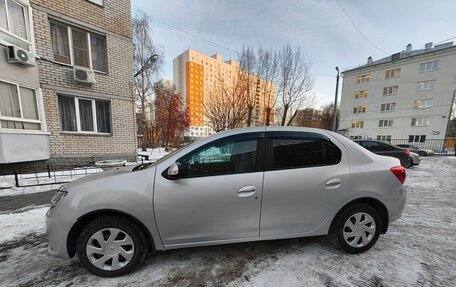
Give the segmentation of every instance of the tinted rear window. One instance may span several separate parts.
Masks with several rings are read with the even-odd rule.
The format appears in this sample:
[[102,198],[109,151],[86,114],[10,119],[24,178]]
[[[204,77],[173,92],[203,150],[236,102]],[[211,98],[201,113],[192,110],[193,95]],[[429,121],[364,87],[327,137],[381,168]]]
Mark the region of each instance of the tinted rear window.
[[285,169],[306,167],[313,166],[330,165],[339,163],[341,158],[341,152],[338,147],[328,140],[319,138],[299,137],[275,137],[273,140],[273,169]]

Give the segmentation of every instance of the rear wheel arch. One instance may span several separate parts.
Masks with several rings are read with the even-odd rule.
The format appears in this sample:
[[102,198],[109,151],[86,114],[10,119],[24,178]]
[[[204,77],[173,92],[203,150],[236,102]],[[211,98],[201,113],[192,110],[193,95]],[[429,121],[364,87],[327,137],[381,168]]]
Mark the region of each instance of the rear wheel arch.
[[358,198],[351,201],[346,204],[341,208],[333,218],[330,227],[329,232],[334,232],[337,219],[343,210],[347,208],[347,207],[356,203],[363,203],[368,205],[375,209],[378,213],[380,217],[381,221],[381,234],[385,234],[387,232],[388,228],[389,220],[389,216],[388,211],[386,207],[382,202],[375,198],[369,197],[364,197],[362,198]]
[[80,235],[82,231],[89,223],[97,218],[104,216],[115,215],[124,217],[129,219],[136,223],[144,232],[147,236],[147,243],[150,249],[148,250],[156,250],[153,239],[152,235],[146,226],[139,220],[135,217],[129,214],[116,210],[105,209],[101,210],[97,210],[93,211],[81,216],[71,228],[67,238],[66,243],[67,253],[71,259],[76,253],[77,242]]

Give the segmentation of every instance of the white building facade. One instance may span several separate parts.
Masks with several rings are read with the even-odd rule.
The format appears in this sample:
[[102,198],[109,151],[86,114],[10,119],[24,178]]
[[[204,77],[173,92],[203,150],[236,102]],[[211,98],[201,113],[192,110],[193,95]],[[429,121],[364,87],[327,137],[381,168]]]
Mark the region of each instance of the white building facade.
[[452,42],[434,46],[430,43],[426,44],[425,49],[413,50],[410,44],[403,51],[374,62],[370,56],[366,65],[344,71],[341,104],[341,113],[339,129],[348,131],[347,133],[350,138],[369,138],[382,140],[401,139],[416,144],[423,143],[431,139],[444,139],[449,121],[449,115],[453,105],[456,86],[456,46]]

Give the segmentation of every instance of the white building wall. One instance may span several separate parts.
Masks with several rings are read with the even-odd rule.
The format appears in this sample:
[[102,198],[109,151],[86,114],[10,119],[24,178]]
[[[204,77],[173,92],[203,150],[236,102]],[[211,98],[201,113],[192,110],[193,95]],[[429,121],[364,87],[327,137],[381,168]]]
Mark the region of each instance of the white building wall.
[[[393,139],[408,139],[410,135],[426,135],[426,139],[443,139],[445,135],[451,103],[456,84],[456,46],[450,48],[391,62],[345,71],[342,92],[340,129],[347,129],[350,137],[362,136],[375,139],[380,135],[389,135]],[[420,63],[439,60],[438,71],[420,73]],[[435,89],[426,91],[417,91],[417,82],[436,80]],[[412,117],[427,117],[430,125],[423,127],[416,127],[411,125]],[[415,101],[424,99],[433,99],[431,108],[420,109],[414,108]],[[395,68],[401,68],[400,76],[392,79],[385,79],[385,71]],[[398,91],[397,95],[383,96],[383,87],[398,86]],[[380,111],[382,103],[396,103],[395,111]],[[356,83],[357,75],[370,74],[371,78],[369,82],[363,83]],[[393,119],[393,127],[378,127],[381,119]],[[367,108],[366,113],[354,114],[353,110],[355,106],[361,106],[366,104]],[[368,97],[355,99],[355,91],[368,90]],[[364,121],[364,128],[352,128],[352,121]]]

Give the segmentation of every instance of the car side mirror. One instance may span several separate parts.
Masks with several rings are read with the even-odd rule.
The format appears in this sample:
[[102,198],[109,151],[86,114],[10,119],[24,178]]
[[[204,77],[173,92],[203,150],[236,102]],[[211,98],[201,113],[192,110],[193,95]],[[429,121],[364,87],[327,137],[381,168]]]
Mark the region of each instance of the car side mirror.
[[176,179],[182,177],[183,173],[183,168],[181,163],[177,162],[174,162],[168,169],[167,174],[170,179]]

